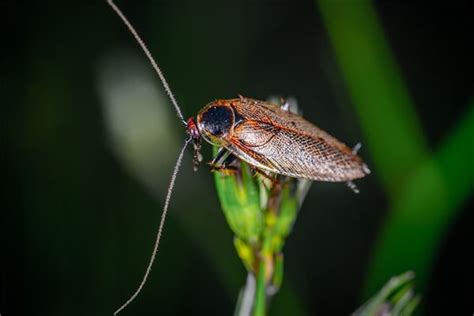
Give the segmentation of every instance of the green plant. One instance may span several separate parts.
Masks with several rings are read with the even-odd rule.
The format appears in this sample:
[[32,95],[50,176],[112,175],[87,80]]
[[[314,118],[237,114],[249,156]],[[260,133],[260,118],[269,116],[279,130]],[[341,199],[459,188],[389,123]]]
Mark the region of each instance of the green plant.
[[413,287],[413,281],[415,276],[413,272],[407,272],[390,279],[383,288],[366,303],[357,310],[353,315],[358,316],[375,316],[382,315],[391,316],[412,315],[420,301],[420,296],[415,294]]
[[[234,315],[265,315],[268,309],[268,305],[271,299],[279,290],[283,280],[283,247],[286,239],[290,233],[302,202],[310,186],[311,181],[286,177],[276,177],[272,180],[255,172],[245,162],[239,162],[237,170],[230,172],[215,172],[214,176],[218,194],[224,214],[230,227],[234,234],[234,246],[248,273],[246,285],[241,290]],[[353,314],[358,316],[397,315],[411,315],[419,303],[420,297],[414,294],[413,287],[414,273],[408,272],[393,278],[373,297]],[[217,153],[216,146],[213,154]]]
[[[249,315],[252,310],[254,315],[265,315],[271,297],[278,292],[283,280],[283,248],[285,241],[291,230],[301,204],[310,185],[310,181],[280,176],[271,179],[256,173],[245,163],[239,162],[236,172],[215,172],[214,177],[221,206],[230,227],[234,234],[234,243],[236,250],[248,273],[247,283],[240,294],[236,310],[236,315]],[[216,147],[214,153],[218,152]]]
[[[371,293],[385,280],[395,273],[400,273],[409,269],[416,273],[419,288],[423,292],[427,285],[437,253],[438,246],[455,218],[462,209],[461,205],[473,194],[474,170],[472,162],[474,155],[472,141],[474,133],[474,103],[471,99],[461,119],[434,150],[430,149],[416,110],[417,106],[410,94],[409,88],[398,65],[374,3],[366,0],[341,4],[337,1],[319,0],[317,3],[345,83],[357,114],[372,161],[374,174],[378,177],[390,201],[387,214],[379,232],[368,264],[363,297]],[[443,112],[452,105],[448,104],[443,106]],[[406,243],[407,239],[415,242]]]

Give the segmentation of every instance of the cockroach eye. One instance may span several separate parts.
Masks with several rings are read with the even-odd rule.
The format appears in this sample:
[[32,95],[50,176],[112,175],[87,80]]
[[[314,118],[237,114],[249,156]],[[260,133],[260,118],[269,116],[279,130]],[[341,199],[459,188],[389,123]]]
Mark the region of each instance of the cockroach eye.
[[225,106],[215,106],[211,107],[201,114],[201,116],[199,124],[201,129],[215,136],[220,136],[227,133],[231,127],[233,123],[233,115],[232,111],[229,107]]

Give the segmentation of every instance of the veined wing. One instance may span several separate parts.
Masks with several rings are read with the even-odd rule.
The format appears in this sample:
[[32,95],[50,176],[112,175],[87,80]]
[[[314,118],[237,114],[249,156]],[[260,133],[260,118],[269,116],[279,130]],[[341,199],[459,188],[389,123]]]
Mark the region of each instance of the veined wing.
[[277,127],[282,127],[295,132],[311,136],[315,138],[322,138],[331,146],[337,147],[340,151],[350,155],[352,154],[352,150],[343,143],[319,128],[299,115],[286,111],[282,109],[274,104],[248,98],[243,98],[238,102],[232,103],[232,105],[239,114],[249,121],[257,121],[264,122]]
[[274,105],[258,101],[254,103],[252,99],[246,99],[247,103],[241,103],[246,109],[235,109],[247,119],[236,125],[227,140],[228,145],[224,146],[235,155],[250,164],[262,169],[288,176],[323,181],[347,181],[365,176],[367,168],[359,157],[352,153],[351,149],[336,139],[299,116],[285,111]]

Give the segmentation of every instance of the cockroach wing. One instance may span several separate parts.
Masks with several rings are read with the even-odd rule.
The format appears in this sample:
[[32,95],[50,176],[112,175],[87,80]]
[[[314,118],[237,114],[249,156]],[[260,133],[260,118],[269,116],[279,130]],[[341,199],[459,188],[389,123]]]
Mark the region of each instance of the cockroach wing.
[[344,144],[299,116],[285,111],[274,105],[269,103],[247,99],[243,99],[249,103],[243,102],[233,108],[245,119],[235,126],[233,132],[227,137],[226,148],[238,157],[256,167],[265,170],[292,177],[303,178],[319,181],[348,181],[365,176],[368,170],[360,158],[356,155]]

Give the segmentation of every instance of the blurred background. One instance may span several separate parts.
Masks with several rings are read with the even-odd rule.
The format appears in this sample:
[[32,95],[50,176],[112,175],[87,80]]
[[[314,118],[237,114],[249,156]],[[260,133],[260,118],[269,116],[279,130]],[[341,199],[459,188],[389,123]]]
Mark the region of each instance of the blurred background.
[[[373,173],[357,183],[361,192],[358,196],[342,184],[314,182],[285,247],[285,277],[282,289],[272,302],[270,315],[349,315],[392,276],[408,270],[416,271],[416,289],[422,296],[420,314],[473,314],[473,236],[474,130],[472,4],[467,1],[449,5],[415,0],[408,4],[364,1],[168,1],[117,1],[147,43],[164,72],[186,116],[191,116],[215,98],[233,98],[239,94],[259,99],[277,95],[296,97],[305,117],[351,146],[362,141],[361,154]],[[110,315],[136,288],[148,261],[173,165],[186,134],[147,59],[124,26],[106,3],[52,1],[28,3],[5,0],[2,4],[1,111],[2,170],[4,185],[1,207],[0,315]],[[149,280],[140,296],[122,315],[231,314],[247,274],[233,248],[233,238],[219,206],[212,176],[205,164],[196,174],[192,171],[189,149],[177,182],[158,257]],[[205,146],[205,161],[211,160],[210,146]]]

